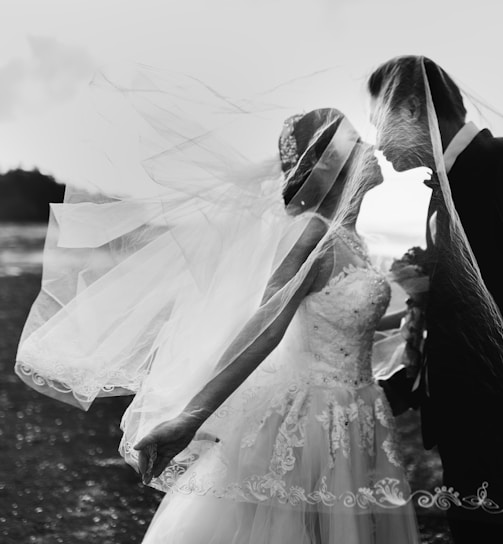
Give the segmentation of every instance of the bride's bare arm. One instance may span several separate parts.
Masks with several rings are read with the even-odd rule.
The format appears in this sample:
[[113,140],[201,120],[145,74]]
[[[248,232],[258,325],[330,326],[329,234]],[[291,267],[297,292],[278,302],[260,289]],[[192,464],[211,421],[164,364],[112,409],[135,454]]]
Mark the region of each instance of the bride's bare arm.
[[[261,306],[228,348],[221,359],[222,363],[232,360],[229,364],[222,364],[222,369],[197,395],[192,398],[179,417],[161,424],[156,427],[136,445],[135,449],[140,450],[140,469],[147,483],[151,478],[160,475],[171,459],[189,444],[197,430],[204,422],[246,379],[275,348],[283,337],[302,300],[310,291],[319,269],[318,261],[311,267],[303,281],[282,310],[263,331],[256,335],[264,319],[268,301],[293,278],[326,231],[326,226],[318,220],[312,220],[299,240],[269,281]],[[157,444],[157,458],[153,464],[151,474],[145,474],[149,461],[147,450],[152,444]],[[257,336],[249,345],[242,349],[247,343],[246,338]],[[233,353],[240,354],[233,359]]]

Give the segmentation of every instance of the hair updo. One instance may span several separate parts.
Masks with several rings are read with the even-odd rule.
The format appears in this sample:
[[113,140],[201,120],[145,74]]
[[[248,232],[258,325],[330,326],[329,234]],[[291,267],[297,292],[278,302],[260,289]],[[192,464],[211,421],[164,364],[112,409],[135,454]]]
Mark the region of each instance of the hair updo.
[[282,170],[286,178],[286,182],[283,191],[283,200],[287,206],[306,181],[314,167],[321,157],[331,141],[344,117],[339,110],[332,108],[315,109],[307,114],[298,114],[290,117],[285,121],[283,130],[280,136],[278,144]]

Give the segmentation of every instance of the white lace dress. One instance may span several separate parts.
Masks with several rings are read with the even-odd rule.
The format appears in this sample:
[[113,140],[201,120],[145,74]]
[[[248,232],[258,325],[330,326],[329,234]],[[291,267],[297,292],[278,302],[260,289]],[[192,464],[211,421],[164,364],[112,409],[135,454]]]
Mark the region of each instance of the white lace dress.
[[[305,298],[277,351],[276,363],[259,369],[213,418],[220,439],[219,443],[200,441],[200,453],[191,456],[189,468],[185,469],[183,456],[162,475],[160,488],[168,491],[145,537],[144,544],[409,544],[420,543],[412,504],[408,501],[409,489],[400,460],[394,432],[394,421],[382,389],[372,379],[371,356],[374,331],[389,302],[390,287],[383,277],[368,264],[362,267],[349,266],[332,278],[322,291],[311,294]],[[226,428],[218,427],[217,420],[225,415]]]

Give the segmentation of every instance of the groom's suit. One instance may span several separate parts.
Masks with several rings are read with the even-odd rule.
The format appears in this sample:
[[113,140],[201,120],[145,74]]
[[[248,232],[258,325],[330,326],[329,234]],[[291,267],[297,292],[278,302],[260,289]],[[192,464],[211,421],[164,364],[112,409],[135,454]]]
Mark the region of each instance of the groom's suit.
[[[487,384],[493,380],[483,362],[483,356],[499,363],[499,346],[492,348],[487,338],[485,355],[481,355],[469,340],[478,327],[476,307],[477,293],[472,289],[461,289],[449,260],[453,246],[452,237],[453,233],[440,189],[434,187],[428,214],[427,244],[433,263],[429,304],[426,314],[427,338],[425,348],[425,365],[421,382],[421,406],[423,441],[427,449],[438,446],[444,470],[444,484],[453,487],[463,497],[476,495],[483,482],[488,482],[488,494],[503,510],[503,396],[498,396]],[[445,152],[445,163],[454,204],[479,267],[483,279],[497,306],[503,311],[503,163],[503,138],[494,138],[488,130],[478,131],[471,122],[458,133]],[[456,542],[474,542],[475,535],[479,535],[478,542],[503,542],[503,514],[484,515],[481,508],[471,511],[461,508],[452,508],[447,512]],[[488,521],[501,523],[496,541],[484,533]]]

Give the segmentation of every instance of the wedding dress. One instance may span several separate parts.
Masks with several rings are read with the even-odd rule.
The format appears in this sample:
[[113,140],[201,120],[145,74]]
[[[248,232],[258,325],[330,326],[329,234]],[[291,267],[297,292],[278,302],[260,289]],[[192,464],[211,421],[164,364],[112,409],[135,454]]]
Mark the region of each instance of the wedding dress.
[[[167,493],[147,532],[144,544],[408,544],[420,542],[413,507],[407,500],[409,492],[396,441],[393,416],[383,392],[372,376],[371,359],[374,330],[390,301],[390,285],[371,264],[358,238],[345,229],[339,229],[333,247],[342,245],[360,260],[363,265],[349,264],[333,275],[321,291],[309,294],[303,301],[280,346],[282,364],[272,372],[260,367],[234,394],[224,406],[227,424],[216,440],[201,440],[199,454],[187,459],[188,469],[184,470],[183,452],[162,474],[157,485]],[[228,417],[233,409],[236,417]],[[218,411],[211,418],[218,419]]]

